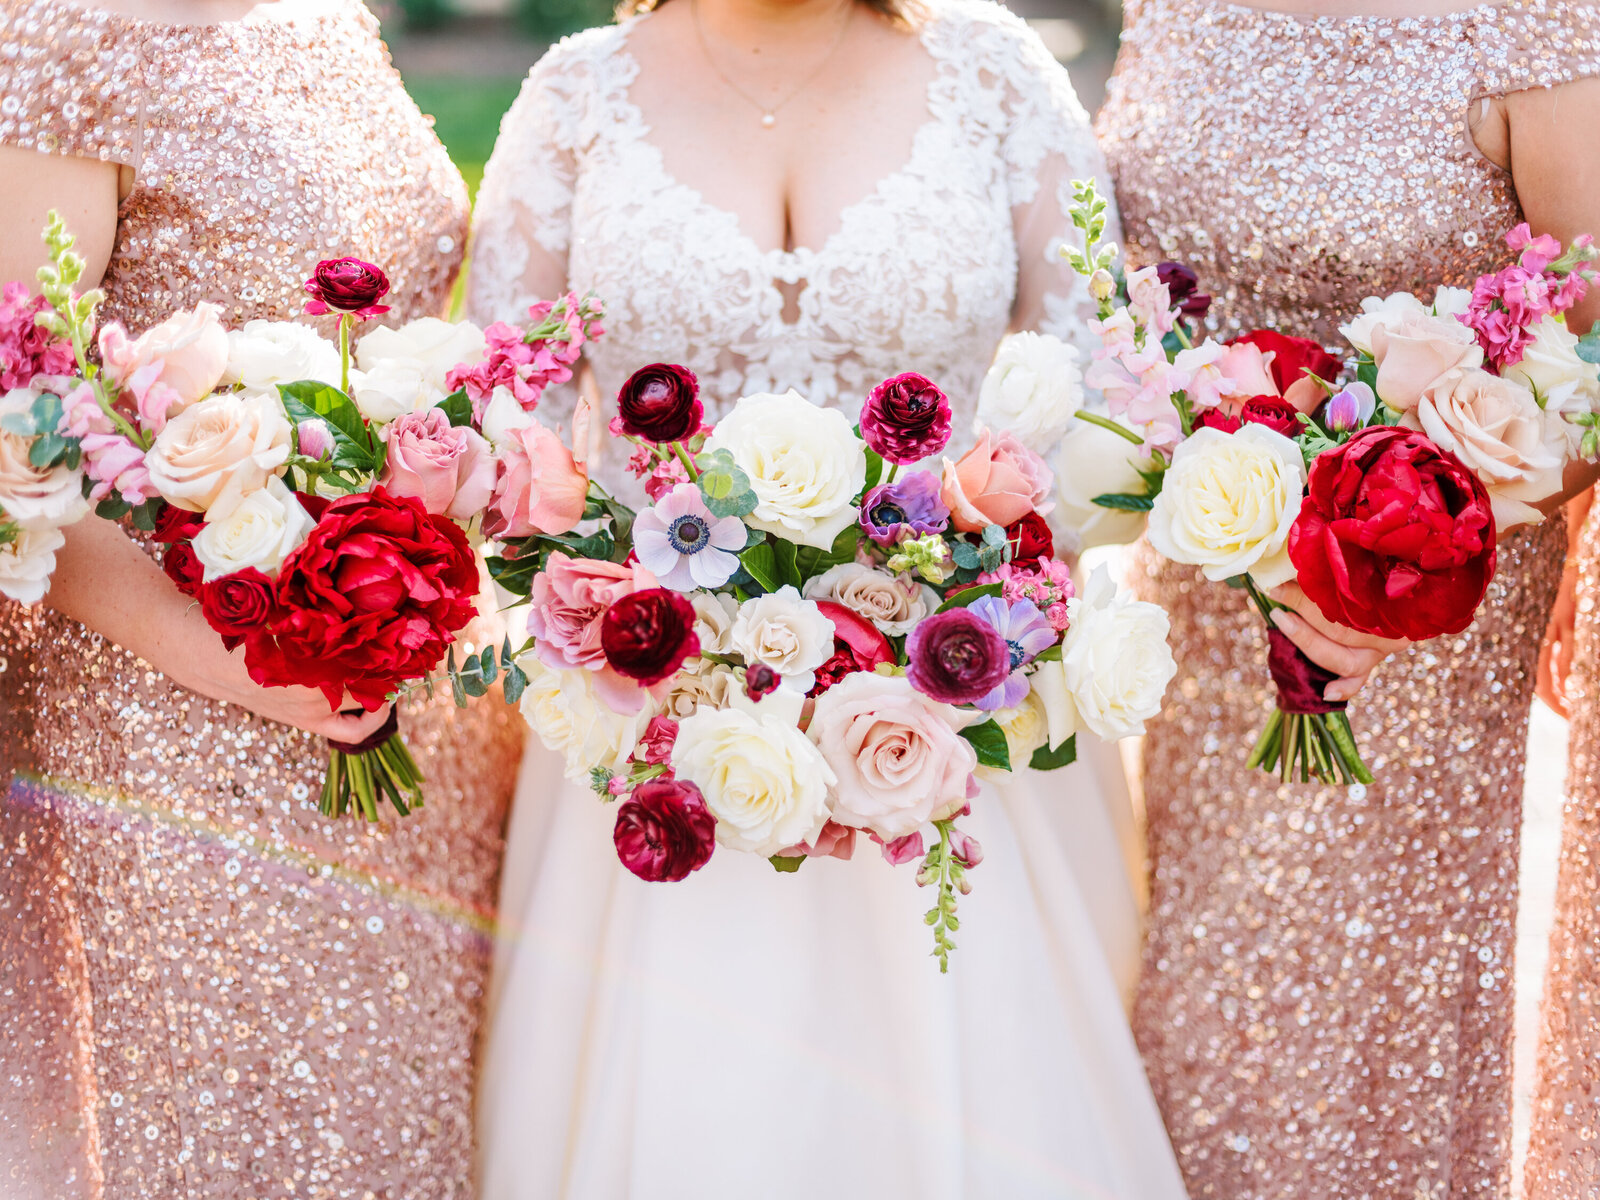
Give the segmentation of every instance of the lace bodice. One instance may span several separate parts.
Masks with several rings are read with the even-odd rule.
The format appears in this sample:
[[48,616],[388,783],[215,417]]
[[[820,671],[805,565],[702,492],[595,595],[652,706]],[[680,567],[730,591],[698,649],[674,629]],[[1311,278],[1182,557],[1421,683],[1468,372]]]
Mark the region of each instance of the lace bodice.
[[[835,232],[816,248],[762,250],[734,217],[670,174],[629,88],[639,71],[628,41],[645,16],[575,35],[555,46],[534,68],[506,119],[479,198],[468,310],[475,320],[518,319],[531,301],[565,289],[597,291],[607,305],[606,335],[589,359],[608,403],[627,374],[651,361],[677,361],[698,373],[713,420],[743,394],[794,387],[817,404],[855,409],[872,386],[893,373],[917,369],[949,393],[962,431],[970,424],[979,385],[999,338],[1014,324],[1082,342],[1093,302],[1053,252],[1070,228],[1065,212],[1072,179],[1095,176],[1108,196],[1102,157],[1066,73],[1022,22],[988,0],[933,0],[919,26],[920,43],[935,64],[925,120],[914,137],[910,158],[840,214]],[[552,396],[543,416],[562,421],[570,403]],[[783,285],[803,285],[786,315]]]

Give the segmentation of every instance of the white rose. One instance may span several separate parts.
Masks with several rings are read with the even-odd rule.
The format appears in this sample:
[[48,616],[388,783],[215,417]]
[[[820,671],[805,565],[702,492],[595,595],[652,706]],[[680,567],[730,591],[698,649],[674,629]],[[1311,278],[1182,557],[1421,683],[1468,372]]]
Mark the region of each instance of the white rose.
[[1583,361],[1577,354],[1578,337],[1570,331],[1559,316],[1547,315],[1531,328],[1535,339],[1525,350],[1521,362],[1501,369],[1502,377],[1521,382],[1537,394],[1546,410],[1558,412],[1567,417],[1600,411],[1600,366]]
[[431,317],[424,317],[395,329],[379,326],[360,340],[355,349],[356,362],[362,371],[371,372],[384,360],[402,360],[417,367],[428,385],[442,394],[450,391],[445,378],[451,369],[462,364],[474,365],[485,355],[487,344],[483,331],[470,321],[454,323]]
[[1038,454],[1048,454],[1066,432],[1085,400],[1077,349],[1050,335],[1021,331],[1003,338],[981,386],[977,414],[978,424],[1013,433]]
[[221,381],[226,384],[242,384],[251,389],[271,388],[280,383],[314,380],[336,387],[340,384],[340,361],[337,347],[320,337],[313,328],[299,323],[252,320],[240,330],[228,333],[228,364]]
[[777,591],[748,600],[740,605],[730,636],[732,646],[744,658],[747,665],[766,664],[782,678],[782,686],[803,693],[809,691],[815,682],[814,672],[833,652],[834,626],[813,601],[805,599],[790,585]]
[[1103,565],[1092,574],[1081,595],[1068,601],[1070,625],[1064,640],[1061,667],[1066,685],[1082,723],[1106,741],[1143,734],[1145,721],[1159,713],[1163,696],[1177,669],[1167,641],[1170,628],[1169,616],[1159,606],[1119,593]]
[[497,449],[503,444],[513,439],[517,433],[536,423],[536,418],[522,407],[508,387],[500,386],[495,388],[485,409],[481,424],[483,436]]
[[1399,292],[1385,298],[1367,297],[1361,303],[1361,315],[1339,328],[1340,332],[1353,347],[1369,356],[1373,350],[1371,336],[1373,329],[1379,325],[1391,326],[1407,314],[1427,315],[1430,310],[1412,293]]
[[1469,310],[1472,292],[1468,289],[1441,286],[1436,291],[1432,308],[1434,315],[1442,317],[1459,316]]
[[1045,725],[1043,745],[1055,750],[1077,733],[1080,723],[1076,705],[1069,687],[1065,666],[1060,658],[1038,663],[1029,678],[1030,687],[1028,698],[1037,703]]
[[1232,435],[1213,428],[1201,428],[1178,446],[1149,516],[1148,535],[1152,547],[1172,561],[1200,566],[1208,579],[1219,581],[1248,573],[1264,588],[1270,588],[1295,577],[1286,547],[1287,535],[1300,509],[1306,474],[1302,455],[1295,442],[1259,424],[1248,424]]
[[[82,492],[82,473],[61,464],[48,469],[36,468],[28,459],[36,438],[7,432],[0,426],[0,512],[13,523],[25,529],[38,530],[60,527],[77,521],[87,513],[88,506]],[[0,422],[9,415],[30,413],[36,398],[35,392],[25,389],[13,389],[0,398]]]
[[351,397],[366,420],[379,424],[387,424],[406,414],[429,408],[444,398],[444,393],[429,383],[420,364],[408,360],[392,359],[378,362],[372,370],[353,374],[350,383]]
[[529,681],[520,703],[521,713],[544,746],[565,758],[564,774],[568,780],[587,786],[594,767],[619,772],[627,771],[627,762],[655,711],[647,701],[636,714],[621,714],[610,708],[596,693],[591,672],[580,669],[553,669],[532,653],[518,659]]
[[278,478],[269,479],[266,486],[239,497],[230,497],[208,510],[204,524],[192,540],[193,552],[204,568],[205,582],[252,567],[268,575],[277,570],[286,556],[303,542],[316,524],[291,491]]
[[784,394],[757,394],[740,399],[730,414],[720,420],[704,445],[707,453],[726,448],[748,477],[759,502],[752,514],[744,518],[746,524],[802,545],[829,550],[837,536],[857,519],[853,501],[864,485],[866,468],[865,444],[854,434],[850,420],[837,410],[817,408],[792,391]]
[[837,779],[821,753],[795,725],[791,710],[774,703],[771,695],[758,704],[717,710],[703,708],[681,721],[671,757],[676,776],[697,784],[717,821],[717,840],[729,848],[765,856],[816,839],[829,819],[828,792]]
[[277,397],[264,391],[218,394],[189,407],[166,425],[144,459],[156,490],[171,503],[186,510],[205,512],[226,495],[234,498],[264,487],[268,479],[283,472],[290,452],[293,432]]
[[[1095,496],[1111,494],[1141,494],[1146,491],[1145,481],[1137,474],[1138,447],[1108,430],[1085,421],[1074,421],[1064,436],[1055,463],[1057,509],[1054,517],[1063,527],[1076,531],[1082,548],[1133,542],[1143,532],[1145,514],[1104,508],[1092,502]],[[1117,423],[1133,430],[1127,422],[1119,418]]]
[[664,714],[675,719],[681,719],[702,708],[718,709],[727,707],[731,695],[740,692],[740,679],[730,667],[703,659],[693,659],[686,663],[671,680],[672,689],[661,707]]
[[734,596],[710,592],[696,592],[689,597],[696,614],[695,629],[703,654],[729,655],[733,650],[731,635],[740,603]]
[[12,540],[0,546],[0,595],[20,604],[36,604],[47,594],[56,563],[56,552],[65,544],[65,538],[58,528],[20,529]]
[[904,636],[920,620],[937,610],[941,601],[931,588],[914,580],[910,575],[890,573],[862,563],[851,562],[838,565],[806,582],[803,594],[808,599],[836,602],[874,624],[880,631],[889,636]]

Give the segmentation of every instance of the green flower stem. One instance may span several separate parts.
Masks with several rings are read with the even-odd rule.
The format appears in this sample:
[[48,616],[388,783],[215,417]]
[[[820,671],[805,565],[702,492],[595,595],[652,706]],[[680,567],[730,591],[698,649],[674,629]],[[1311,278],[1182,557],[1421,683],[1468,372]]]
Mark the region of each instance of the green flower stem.
[[682,442],[673,442],[672,448],[677,457],[686,470],[689,480],[693,482],[698,480],[699,474],[686,448]]
[[339,321],[339,344],[341,368],[341,391],[348,397],[350,385],[350,347],[351,333],[356,320],[353,314],[343,313]]
[[895,462],[886,462],[886,474],[881,482],[885,485],[893,483],[897,474],[899,464]]
[[1141,436],[1110,419],[1081,409],[1076,415],[1078,419],[1108,430],[1116,434],[1135,445],[1144,446],[1144,440]]

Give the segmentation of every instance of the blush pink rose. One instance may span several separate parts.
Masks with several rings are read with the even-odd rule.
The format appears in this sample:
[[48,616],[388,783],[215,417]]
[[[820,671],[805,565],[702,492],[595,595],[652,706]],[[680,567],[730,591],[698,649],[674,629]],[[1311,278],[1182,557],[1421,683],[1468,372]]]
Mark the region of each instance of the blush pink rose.
[[850,675],[816,699],[808,734],[837,776],[832,814],[835,822],[869,830],[888,843],[909,835],[925,824],[960,811],[967,803],[970,777],[978,762],[971,744],[958,734],[966,719],[950,706],[939,703],[914,690],[905,678],[862,672]]
[[536,533],[557,534],[568,532],[580,522],[586,502],[588,483],[587,471],[555,433],[535,422],[509,432],[498,448],[499,472],[482,526],[485,536],[501,539],[527,537]]
[[1375,325],[1371,332],[1372,354],[1377,365],[1376,394],[1387,406],[1399,412],[1408,412],[1415,408],[1426,392],[1450,370],[1475,368],[1481,365],[1484,356],[1472,331],[1453,317],[1436,317],[1424,312],[1406,311],[1391,323]]
[[830,857],[849,861],[853,856],[857,829],[829,820],[813,842],[800,844],[780,851],[777,857]]
[[468,426],[452,427],[446,414],[437,408],[404,414],[386,427],[387,459],[380,481],[392,495],[417,498],[429,513],[466,521],[487,506],[494,490],[497,470],[488,441]]
[[654,575],[638,564],[627,565],[588,559],[576,559],[558,551],[549,555],[545,569],[533,578],[526,631],[537,641],[536,654],[549,666],[560,669],[584,669],[596,673],[596,685],[609,704],[621,699],[622,711],[636,711],[643,698],[642,689],[609,668],[602,642],[602,616],[613,603],[632,593],[660,586]]
[[180,311],[131,340],[123,326],[113,323],[100,330],[99,347],[106,372],[124,387],[136,372],[160,364],[154,380],[177,395],[177,404],[170,414],[209,395],[217,387],[227,367],[229,351],[228,338],[216,306],[202,301],[190,310]]
[[983,429],[974,448],[954,464],[945,458],[940,497],[951,513],[952,525],[964,532],[978,532],[990,524],[1009,526],[1031,512],[1047,513],[1052,506],[1048,501],[1053,476],[1044,461],[1009,431],[994,435]]
[[1258,395],[1278,395],[1278,390],[1271,371],[1271,356],[1252,344],[1236,342],[1225,347],[1216,364],[1222,376],[1232,384],[1222,397],[1242,402]]

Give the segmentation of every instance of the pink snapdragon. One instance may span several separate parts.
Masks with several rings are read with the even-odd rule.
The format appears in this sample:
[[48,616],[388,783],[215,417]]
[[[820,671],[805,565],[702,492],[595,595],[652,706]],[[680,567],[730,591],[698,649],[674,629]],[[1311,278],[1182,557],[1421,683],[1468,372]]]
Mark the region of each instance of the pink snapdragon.
[[1176,322],[1176,313],[1172,310],[1170,292],[1167,284],[1160,279],[1158,268],[1151,266],[1129,273],[1126,278],[1129,300],[1128,309],[1140,325],[1161,335],[1173,330]]
[[1112,415],[1124,417],[1141,429],[1147,443],[1154,447],[1174,445],[1182,438],[1180,418],[1172,402],[1172,394],[1184,390],[1188,382],[1188,375],[1170,364],[1161,345],[1156,342],[1143,350],[1097,359],[1085,372],[1084,384],[1102,392]]
[[91,386],[83,383],[63,398],[63,415],[58,428],[59,433],[79,439],[85,473],[94,484],[88,498],[98,503],[115,492],[127,503],[137,505],[157,495],[145,463],[145,451],[117,430],[101,408]]
[[49,306],[42,297],[33,297],[26,286],[18,282],[10,282],[0,292],[0,393],[27,386],[35,375],[63,375],[72,373],[75,363],[73,348],[67,340],[56,338],[37,322],[37,316]]

